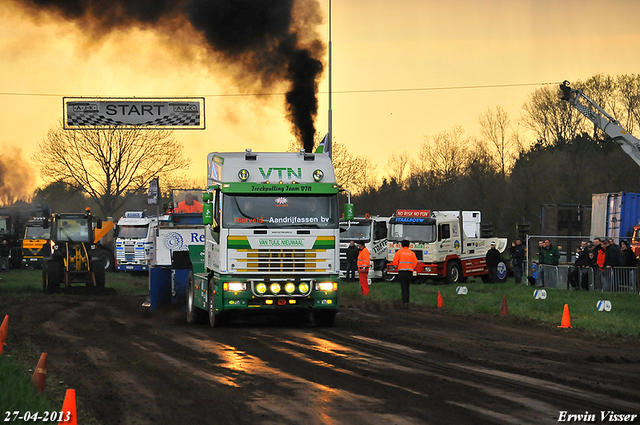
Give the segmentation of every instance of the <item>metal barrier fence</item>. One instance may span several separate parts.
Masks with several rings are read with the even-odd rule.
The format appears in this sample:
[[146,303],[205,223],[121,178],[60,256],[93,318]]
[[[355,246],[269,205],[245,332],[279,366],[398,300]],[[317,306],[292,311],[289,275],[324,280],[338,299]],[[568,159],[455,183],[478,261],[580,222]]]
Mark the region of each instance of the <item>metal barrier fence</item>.
[[[540,265],[536,272],[536,285],[542,285],[546,288],[559,289],[583,289],[591,291],[609,292],[638,293],[639,284],[638,279],[640,275],[637,268],[633,267],[618,267],[599,269],[595,268],[576,268],[575,266],[567,265],[551,266],[553,265]],[[572,284],[577,286],[574,288]]]

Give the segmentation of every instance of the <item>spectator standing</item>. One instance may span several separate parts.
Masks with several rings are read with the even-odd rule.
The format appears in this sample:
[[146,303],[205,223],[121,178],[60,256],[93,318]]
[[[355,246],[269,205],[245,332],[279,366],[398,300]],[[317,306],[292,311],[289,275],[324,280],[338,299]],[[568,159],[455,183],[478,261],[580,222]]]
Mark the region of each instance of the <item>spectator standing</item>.
[[569,282],[572,288],[579,289],[580,285],[581,269],[584,264],[586,264],[587,256],[589,251],[587,248],[587,242],[582,240],[581,246],[576,249],[576,254],[574,263],[574,267],[569,274]]
[[635,254],[631,249],[628,242],[626,240],[622,240],[620,243],[621,252],[620,250],[620,265],[626,267],[636,267],[638,263],[638,259]]
[[355,281],[355,275],[357,268],[357,261],[359,253],[359,250],[354,241],[350,241],[350,245],[347,249],[346,254],[347,265],[346,270],[346,275],[345,277],[347,281]]
[[512,246],[511,259],[511,263],[513,270],[516,284],[521,284],[523,275],[523,267],[525,255],[524,245],[522,243],[521,239],[516,239],[515,243]]
[[539,274],[540,278],[541,284],[544,287],[548,280],[549,276],[545,277],[545,266],[557,266],[559,263],[560,254],[558,248],[554,246],[550,243],[549,239],[544,239],[543,246],[541,252],[541,257],[542,257],[540,262],[541,266]]
[[496,243],[492,240],[490,248],[487,252],[486,257],[486,263],[489,273],[489,283],[498,283],[497,268],[500,261],[500,252],[496,248]]
[[369,292],[368,277],[369,270],[370,266],[370,254],[363,242],[359,242],[358,245],[360,249],[357,260],[357,264],[362,295],[367,296]]
[[9,259],[10,255],[10,247],[7,240],[5,239],[0,246],[0,272],[4,268],[6,272],[10,272],[10,263]]
[[401,242],[402,248],[395,253],[392,264],[397,267],[398,273],[398,277],[401,288],[402,305],[404,309],[409,309],[410,289],[410,285],[413,278],[413,274],[418,262],[417,258],[414,252],[410,250],[410,240],[404,240]]
[[581,280],[580,278],[581,285],[581,289],[589,291],[589,276],[590,272],[594,277],[598,268],[596,256],[595,251],[587,248],[587,253],[584,264],[581,267]]

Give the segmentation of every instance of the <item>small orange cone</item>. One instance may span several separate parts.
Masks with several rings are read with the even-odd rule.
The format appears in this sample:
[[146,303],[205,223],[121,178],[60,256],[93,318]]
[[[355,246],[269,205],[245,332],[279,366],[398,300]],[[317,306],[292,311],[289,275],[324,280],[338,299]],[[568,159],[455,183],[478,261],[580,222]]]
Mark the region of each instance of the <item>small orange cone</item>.
[[444,302],[442,297],[440,291],[438,291],[437,302],[437,307],[440,308],[444,307]]
[[76,402],[75,389],[67,389],[61,412],[62,414],[62,418],[59,422],[59,425],[77,425]]
[[44,391],[45,387],[46,376],[47,370],[46,371],[47,366],[48,354],[43,352],[32,377],[31,382],[41,394]]
[[561,325],[557,327],[564,328],[571,328],[570,321],[569,309],[568,304],[565,304],[564,307],[563,315]]
[[0,354],[3,354],[3,347],[8,344],[6,344],[7,337],[8,331],[8,322],[9,317],[10,316],[6,315],[1,325],[0,326]]
[[500,315],[501,316],[506,316],[508,315],[508,311],[507,300],[506,295],[503,295],[502,304]]

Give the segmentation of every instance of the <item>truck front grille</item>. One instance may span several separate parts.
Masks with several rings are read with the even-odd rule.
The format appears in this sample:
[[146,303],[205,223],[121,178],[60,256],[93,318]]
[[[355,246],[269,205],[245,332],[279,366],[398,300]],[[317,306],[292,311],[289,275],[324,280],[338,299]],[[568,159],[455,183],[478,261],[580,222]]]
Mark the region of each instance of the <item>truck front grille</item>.
[[238,250],[239,254],[245,252],[247,257],[236,259],[238,272],[325,272],[327,269],[327,259],[318,257],[318,252],[326,252],[326,250],[298,250],[276,249],[267,249],[263,250]]

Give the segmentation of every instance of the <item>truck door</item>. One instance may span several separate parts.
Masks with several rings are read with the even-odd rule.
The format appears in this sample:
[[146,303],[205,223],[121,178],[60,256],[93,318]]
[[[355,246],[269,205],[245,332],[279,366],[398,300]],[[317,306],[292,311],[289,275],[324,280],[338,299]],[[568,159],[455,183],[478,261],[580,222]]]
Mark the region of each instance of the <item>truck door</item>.
[[211,257],[205,259],[207,265],[213,269],[212,265],[220,265],[220,233],[222,198],[219,190],[215,190],[213,194],[213,214],[214,222],[212,226],[212,237],[206,234],[205,243],[209,245],[205,248],[205,253]]
[[446,255],[453,253],[459,254],[461,244],[459,234],[459,228],[457,223],[444,223],[438,225],[438,239],[440,247],[441,252]]

